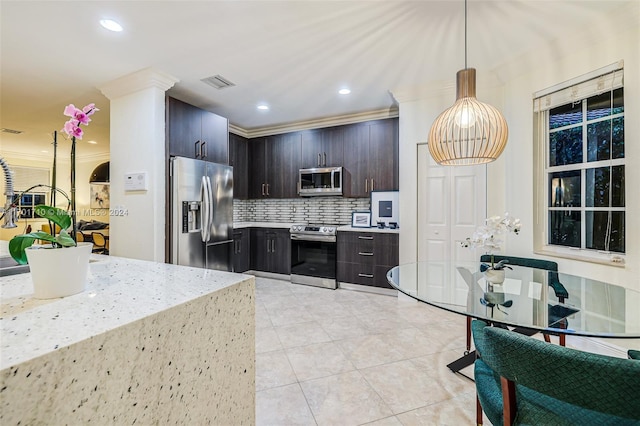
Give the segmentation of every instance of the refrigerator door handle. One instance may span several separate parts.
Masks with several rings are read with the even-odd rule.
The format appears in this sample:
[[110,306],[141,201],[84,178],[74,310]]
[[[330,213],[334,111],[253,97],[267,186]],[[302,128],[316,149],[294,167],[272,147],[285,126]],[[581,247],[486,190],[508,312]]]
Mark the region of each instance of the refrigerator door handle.
[[200,193],[200,211],[201,239],[203,242],[207,242],[207,225],[209,221],[209,212],[208,208],[209,200],[208,201],[209,194],[206,188],[206,181],[205,176],[202,176],[201,182]]
[[206,176],[207,189],[209,201],[208,206],[209,211],[208,215],[207,232],[207,241],[211,240],[211,228],[214,223],[214,215],[213,196],[212,185],[210,177]]

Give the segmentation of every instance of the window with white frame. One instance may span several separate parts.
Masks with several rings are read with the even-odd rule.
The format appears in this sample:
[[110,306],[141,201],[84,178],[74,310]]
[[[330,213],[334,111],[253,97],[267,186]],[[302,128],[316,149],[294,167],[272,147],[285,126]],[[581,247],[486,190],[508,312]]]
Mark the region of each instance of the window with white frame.
[[536,204],[539,212],[538,219],[544,226],[543,247],[561,252],[565,250],[578,250],[601,256],[621,255],[625,253],[625,160],[623,71],[621,62],[534,95],[534,110],[536,114],[536,129],[538,185]]

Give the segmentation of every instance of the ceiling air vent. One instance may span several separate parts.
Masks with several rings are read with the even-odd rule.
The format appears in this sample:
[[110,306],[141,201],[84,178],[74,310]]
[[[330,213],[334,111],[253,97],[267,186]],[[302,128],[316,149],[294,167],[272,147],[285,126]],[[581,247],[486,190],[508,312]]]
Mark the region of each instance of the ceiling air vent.
[[236,85],[223,77],[219,75],[214,76],[202,79],[201,81],[219,90],[234,86]]
[[24,132],[22,131],[5,128],[2,128],[1,127],[0,132],[5,133],[16,134],[20,134]]

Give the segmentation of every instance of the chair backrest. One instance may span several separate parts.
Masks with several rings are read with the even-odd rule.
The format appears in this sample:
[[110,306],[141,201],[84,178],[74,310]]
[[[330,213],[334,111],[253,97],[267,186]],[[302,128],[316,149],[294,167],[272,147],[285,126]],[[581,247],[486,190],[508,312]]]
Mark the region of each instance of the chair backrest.
[[[493,255],[494,262],[498,262],[503,260],[507,260],[509,265],[528,267],[550,271],[548,275],[549,280],[548,283],[553,289],[557,298],[558,297],[562,303],[565,298],[569,297],[568,290],[560,283],[558,275],[558,264],[555,262],[546,260],[529,258],[515,257],[513,256]],[[480,262],[491,262],[491,255],[485,254],[480,257]]]
[[100,247],[104,247],[105,245],[105,239],[104,235],[98,232],[93,232],[92,235],[93,241],[96,246]]
[[[43,231],[51,234],[51,226],[47,223],[45,223],[41,225],[41,230]],[[56,224],[55,227],[56,233],[58,233],[61,231],[61,227],[60,226]]]
[[[549,271],[558,272],[558,264],[555,262],[546,260],[529,258],[516,257],[512,256],[495,255],[493,256],[495,263],[504,260],[508,260],[508,265],[512,265],[528,267],[547,270]],[[485,254],[481,255],[480,262],[491,262],[491,255]]]
[[632,360],[584,352],[540,341],[515,332],[495,327],[483,327],[482,359],[495,373],[515,383],[562,401],[598,412],[630,419],[640,420],[640,362]]

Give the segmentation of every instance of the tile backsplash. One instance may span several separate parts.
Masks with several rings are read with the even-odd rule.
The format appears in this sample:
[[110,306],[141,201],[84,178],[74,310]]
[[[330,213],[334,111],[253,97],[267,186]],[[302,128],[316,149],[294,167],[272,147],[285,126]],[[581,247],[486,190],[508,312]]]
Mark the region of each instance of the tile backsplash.
[[348,198],[335,196],[337,197],[317,197],[286,199],[234,200],[234,207],[233,218],[234,222],[269,222],[292,223],[307,223],[331,225],[350,225],[353,211],[370,210],[370,200],[366,198]]

